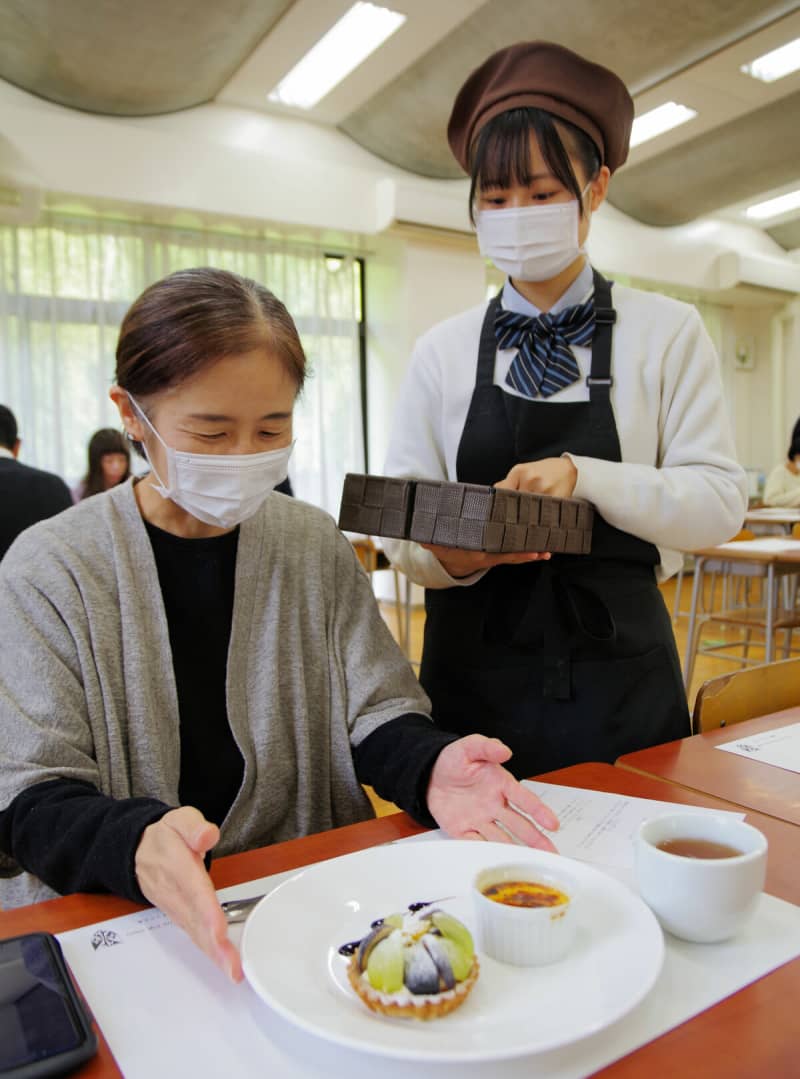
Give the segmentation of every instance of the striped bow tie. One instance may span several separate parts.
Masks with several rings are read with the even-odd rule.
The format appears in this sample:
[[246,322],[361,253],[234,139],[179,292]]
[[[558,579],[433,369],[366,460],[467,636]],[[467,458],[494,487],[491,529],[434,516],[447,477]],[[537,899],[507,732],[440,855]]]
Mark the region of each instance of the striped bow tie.
[[579,379],[581,374],[569,344],[587,345],[591,342],[595,327],[594,298],[592,295],[585,303],[567,308],[554,315],[546,313],[534,318],[499,308],[495,318],[495,332],[499,349],[518,348],[505,380],[506,384],[524,396],[530,398],[551,396]]

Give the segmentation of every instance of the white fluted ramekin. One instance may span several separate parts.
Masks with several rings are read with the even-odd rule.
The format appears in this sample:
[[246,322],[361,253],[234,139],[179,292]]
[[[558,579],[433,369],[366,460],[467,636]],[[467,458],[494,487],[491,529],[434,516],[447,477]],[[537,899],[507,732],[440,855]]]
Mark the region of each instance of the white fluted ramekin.
[[[478,873],[473,883],[473,895],[479,948],[490,957],[502,962],[520,966],[544,965],[561,959],[569,950],[573,942],[577,925],[574,908],[578,888],[569,874],[535,867],[525,863],[509,863],[485,869]],[[491,885],[510,881],[524,881],[556,888],[568,897],[567,903],[546,907],[514,907],[489,898],[482,892]]]

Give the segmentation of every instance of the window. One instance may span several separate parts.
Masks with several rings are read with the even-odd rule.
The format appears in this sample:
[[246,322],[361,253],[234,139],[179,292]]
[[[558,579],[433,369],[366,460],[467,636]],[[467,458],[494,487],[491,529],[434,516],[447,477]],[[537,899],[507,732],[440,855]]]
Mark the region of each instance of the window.
[[20,460],[59,473],[74,484],[86,469],[86,445],[94,429],[119,425],[118,416],[107,396],[114,374],[114,357],[118,327],[129,305],[147,285],[177,269],[207,264],[254,278],[268,287],[285,303],[297,325],[312,370],[295,414],[295,447],[289,469],[296,495],[337,513],[344,472],[364,470],[364,447],[360,353],[362,306],[362,266],[357,259],[257,238],[52,215],[33,227],[0,227],[0,400],[16,413],[23,442]]

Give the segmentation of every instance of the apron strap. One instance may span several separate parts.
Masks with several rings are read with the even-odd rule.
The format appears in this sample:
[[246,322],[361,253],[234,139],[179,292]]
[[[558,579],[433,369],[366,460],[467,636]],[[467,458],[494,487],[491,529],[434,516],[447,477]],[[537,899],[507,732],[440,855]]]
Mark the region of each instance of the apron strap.
[[479,342],[478,358],[476,380],[476,387],[485,388],[494,386],[494,373],[497,348],[497,340],[495,330],[495,320],[497,312],[501,308],[502,289],[489,303],[483,320]]
[[612,329],[616,319],[616,312],[613,307],[611,296],[611,283],[602,276],[597,270],[593,268],[594,289],[595,329],[592,345],[590,373],[586,380],[589,389],[591,403],[610,402],[610,391],[613,381],[611,374],[611,357]]

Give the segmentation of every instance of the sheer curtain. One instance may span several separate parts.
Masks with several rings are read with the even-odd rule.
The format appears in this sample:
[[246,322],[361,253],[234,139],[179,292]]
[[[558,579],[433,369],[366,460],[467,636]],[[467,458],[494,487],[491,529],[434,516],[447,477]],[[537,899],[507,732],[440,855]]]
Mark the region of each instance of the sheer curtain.
[[21,461],[59,473],[71,484],[85,472],[87,440],[96,428],[119,425],[117,413],[109,400],[118,327],[129,305],[147,285],[176,269],[204,265],[223,268],[254,278],[272,290],[284,302],[294,318],[311,365],[311,375],[295,412],[295,449],[289,469],[296,494],[336,514],[344,472],[363,470],[359,345],[361,301],[359,266],[350,258],[330,256],[322,250],[221,233],[177,230],[97,219],[49,216],[40,225],[25,227],[0,226],[0,401],[16,412],[22,440]]

